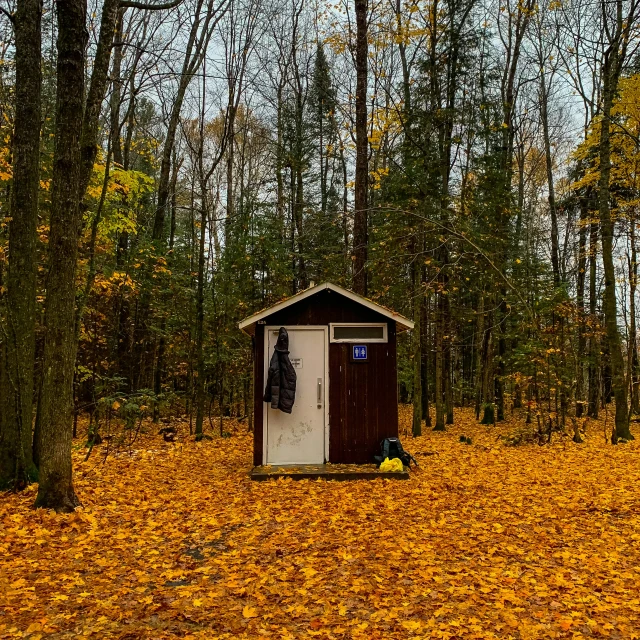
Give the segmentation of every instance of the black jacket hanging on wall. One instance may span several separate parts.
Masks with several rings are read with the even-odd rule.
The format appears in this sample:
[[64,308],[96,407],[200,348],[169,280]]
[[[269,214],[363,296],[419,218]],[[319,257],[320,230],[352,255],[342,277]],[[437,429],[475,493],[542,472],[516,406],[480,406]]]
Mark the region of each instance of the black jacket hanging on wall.
[[278,338],[269,366],[264,396],[264,401],[271,403],[271,408],[280,410],[286,413],[291,413],[295,399],[296,383],[296,373],[290,361],[288,348],[289,340],[286,328],[280,327]]

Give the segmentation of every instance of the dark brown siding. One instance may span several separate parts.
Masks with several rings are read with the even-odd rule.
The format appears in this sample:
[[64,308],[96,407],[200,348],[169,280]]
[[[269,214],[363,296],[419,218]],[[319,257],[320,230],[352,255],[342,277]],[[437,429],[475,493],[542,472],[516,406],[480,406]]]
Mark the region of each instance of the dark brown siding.
[[343,296],[336,292],[324,290],[281,311],[274,313],[263,320],[266,325],[327,325],[331,322],[376,322],[387,321],[386,317]]
[[330,461],[334,463],[370,463],[378,452],[380,442],[384,437],[398,436],[396,351],[396,334],[394,322],[388,322],[388,344],[372,343],[368,345],[368,363],[355,363],[350,361],[350,344],[332,342],[329,347],[330,377],[329,403],[330,421]]
[[253,341],[254,351],[254,454],[253,456],[254,466],[262,465],[263,445],[263,390],[264,364],[263,360],[264,356],[264,325],[257,325]]
[[388,322],[388,344],[372,343],[368,345],[369,361],[365,363],[350,363],[349,343],[329,344],[329,392],[330,436],[329,461],[335,463],[370,463],[378,451],[380,441],[385,437],[398,436],[396,345],[396,324],[384,316],[334,292],[325,290],[264,319],[264,324],[256,325],[255,344],[255,412],[254,465],[262,464],[263,434],[263,383],[264,325],[327,325],[332,322]]

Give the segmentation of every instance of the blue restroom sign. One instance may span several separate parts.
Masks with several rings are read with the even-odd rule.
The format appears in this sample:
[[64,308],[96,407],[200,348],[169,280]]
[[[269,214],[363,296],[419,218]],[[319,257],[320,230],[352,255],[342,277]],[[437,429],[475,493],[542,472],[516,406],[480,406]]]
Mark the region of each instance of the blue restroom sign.
[[352,345],[352,360],[355,362],[366,362],[368,359],[368,349],[367,345]]

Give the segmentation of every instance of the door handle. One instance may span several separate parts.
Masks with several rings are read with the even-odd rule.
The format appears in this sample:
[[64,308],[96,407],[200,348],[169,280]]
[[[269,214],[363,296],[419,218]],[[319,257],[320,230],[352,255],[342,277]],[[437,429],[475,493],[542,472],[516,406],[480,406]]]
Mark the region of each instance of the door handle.
[[317,378],[317,404],[318,408],[322,408],[322,378]]

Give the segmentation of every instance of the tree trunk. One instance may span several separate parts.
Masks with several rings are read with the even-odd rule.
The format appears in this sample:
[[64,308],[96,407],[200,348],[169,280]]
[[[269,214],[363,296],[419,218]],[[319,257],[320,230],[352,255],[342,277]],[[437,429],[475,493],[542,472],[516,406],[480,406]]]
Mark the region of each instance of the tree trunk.
[[202,61],[202,54],[210,38],[209,25],[212,18],[212,8],[210,3],[207,9],[207,17],[200,33],[202,18],[201,14],[204,0],[198,0],[193,15],[193,21],[186,47],[184,59],[175,99],[173,103],[167,127],[167,132],[163,148],[158,185],[157,204],[154,219],[152,239],[160,245],[165,238],[165,220],[169,202],[171,160],[178,128],[183,103],[187,88]]
[[589,339],[588,389],[588,416],[597,419],[599,411],[600,387],[599,375],[600,365],[600,339],[596,332],[597,310],[597,288],[596,283],[597,271],[598,221],[592,220],[590,227],[589,250],[589,312],[591,328],[591,333]]
[[587,234],[587,226],[589,219],[588,198],[585,196],[580,198],[580,215],[577,282],[576,287],[576,301],[579,315],[578,340],[578,356],[576,366],[575,417],[580,418],[585,412],[585,393],[584,356],[587,352],[586,327],[586,317],[584,304],[587,258],[586,248]]
[[[167,320],[166,315],[162,317],[159,335],[156,364],[154,375],[154,402],[152,419],[154,423],[158,423],[160,415],[160,405],[159,398],[162,393],[162,384],[165,374],[166,338]],[[176,214],[176,196],[175,192],[180,165],[174,152],[173,156],[171,180],[170,183],[170,211],[169,258],[169,265],[172,266],[173,249],[175,240]]]
[[482,290],[480,297],[476,314],[477,322],[475,340],[476,355],[475,368],[475,410],[476,420],[480,420],[480,413],[484,400],[484,387],[483,382],[484,378],[483,361],[483,355],[485,340],[485,323],[484,300],[484,293]]
[[100,32],[96,49],[90,83],[87,94],[83,117],[76,122],[76,126],[82,121],[81,150],[81,164],[79,181],[79,199],[83,199],[91,178],[98,148],[98,139],[101,108],[107,89],[109,81],[109,66],[113,41],[119,13],[120,0],[105,0],[103,4],[100,27]]
[[306,289],[308,286],[308,280],[306,268],[304,235],[303,231],[304,191],[303,193],[302,157],[297,161],[296,172],[296,185],[294,207],[294,214],[297,233],[297,241],[298,245],[297,249],[298,259],[298,277],[299,289]]
[[540,93],[541,115],[545,153],[549,211],[551,220],[551,258],[554,284],[557,288],[560,284],[559,244],[558,237],[558,225],[553,172],[551,149],[551,144],[548,117],[548,93],[543,64],[540,79]]
[[173,154],[172,169],[172,174],[170,184],[170,205],[171,209],[170,220],[169,251],[171,256],[173,252],[175,241],[177,214],[177,186],[178,176],[183,160],[181,157],[179,160],[175,153]]
[[620,438],[630,439],[633,437],[629,429],[629,422],[624,361],[620,335],[617,322],[617,300],[613,247],[614,225],[611,215],[610,204],[610,177],[611,167],[610,128],[611,110],[617,83],[617,74],[612,71],[618,66],[618,56],[617,47],[614,47],[606,58],[603,67],[602,114],[599,149],[600,169],[599,184],[599,205],[605,287],[604,286],[603,307],[605,316],[606,332],[612,372],[612,385],[616,403],[615,418],[615,427],[611,438],[614,443]]
[[282,83],[278,85],[277,96],[277,143],[276,166],[275,168],[277,189],[276,194],[276,209],[280,242],[284,245],[285,239],[285,207],[284,184],[283,167],[284,169],[284,151],[283,118],[283,86]]
[[298,289],[307,289],[308,281],[306,270],[305,250],[306,246],[304,232],[304,190],[303,175],[304,151],[303,128],[304,124],[303,87],[297,57],[297,51],[295,46],[292,52],[295,84],[295,131],[294,154],[292,172],[295,168],[295,189],[291,195],[293,202],[293,216],[297,234],[297,251],[298,273],[297,277]]
[[635,229],[636,225],[635,216],[632,215],[630,221],[630,241],[631,255],[629,261],[629,296],[630,304],[629,313],[630,317],[629,330],[628,377],[630,387],[631,409],[631,414],[636,414],[640,412],[639,392],[638,386],[639,380],[639,362],[637,344],[636,307],[637,274],[638,268]]
[[349,236],[348,213],[348,185],[347,162],[345,157],[343,140],[340,137],[340,162],[342,178],[342,233],[344,246],[343,251],[343,258],[345,273],[347,278],[351,267],[349,259]]
[[[422,315],[420,323],[421,341],[421,379],[422,401],[422,416],[425,422],[426,427],[432,427],[430,415],[429,400],[429,364],[430,342],[429,321],[428,323],[429,314],[428,310],[429,302],[428,296],[422,306]],[[422,274],[423,281],[425,281],[425,271],[423,267]]]
[[230,143],[227,150],[226,167],[226,206],[225,233],[224,237],[225,241],[225,246],[229,246],[231,238],[231,232],[234,215],[234,170],[235,148],[234,138],[235,136],[235,125],[233,119],[230,123]]
[[446,420],[446,424],[454,424],[453,389],[453,383],[452,376],[453,372],[452,361],[451,320],[449,297],[448,294],[443,297],[443,332],[445,332],[443,343],[443,368],[444,396]]
[[80,194],[81,164],[80,133],[84,104],[85,48],[88,36],[86,28],[86,3],[82,0],[58,0],[57,5],[58,30],[57,45],[58,56],[57,65],[56,134],[53,166],[50,216],[49,265],[45,311],[45,324],[46,332],[43,357],[43,373],[41,397],[40,462],[40,483],[35,505],[60,511],[71,511],[80,504],[73,487],[71,453],[73,414],[73,380],[76,350],[75,335],[75,278],[78,243],[81,229]]
[[[502,148],[500,154],[499,177],[497,185],[496,212],[496,239],[499,239],[497,265],[500,271],[507,272],[511,247],[510,243],[512,234],[509,218],[511,210],[511,187],[512,179],[515,129],[514,122],[514,114],[517,91],[516,75],[518,70],[523,40],[534,12],[535,1],[526,0],[519,5],[509,21],[509,35],[505,40],[507,60],[503,73],[501,91],[503,120],[502,135]],[[509,316],[509,310],[507,300],[507,288],[502,281],[499,285],[499,296],[497,326],[497,356],[494,369],[494,388],[496,419],[501,422],[505,416],[505,403],[504,386],[507,373],[507,339]]]
[[[481,392],[483,407],[483,415],[480,423],[487,425],[495,423],[495,406],[492,401],[495,395],[491,390],[491,381],[493,377],[493,357],[492,359],[493,346],[492,333],[491,328],[493,324],[495,316],[491,312],[483,319],[486,326],[483,338],[481,355],[482,359],[481,373],[482,377],[481,386]],[[492,306],[495,304],[495,300],[491,300]]]
[[32,434],[36,309],[37,240],[41,112],[41,29],[42,7],[40,0],[18,0],[14,21],[15,43],[15,116],[12,146],[13,160],[13,177],[11,193],[11,221],[9,225],[9,254],[7,280],[7,317],[5,341],[6,345],[3,388],[0,410],[3,414],[0,424],[0,488],[9,487],[20,490],[36,478],[37,473],[32,457]]
[[354,212],[353,245],[354,268],[353,277],[353,287],[355,292],[366,296],[368,292],[367,260],[368,254],[368,148],[367,113],[368,44],[367,40],[368,24],[368,0],[355,0],[356,26],[356,89],[355,104],[356,154]]
[[122,81],[121,72],[123,56],[123,48],[122,44],[123,34],[123,25],[124,9],[120,9],[117,16],[114,38],[112,72],[111,71],[112,83],[112,91],[110,99],[111,138],[113,157],[115,163],[120,166],[123,166],[124,162],[121,139],[121,132],[120,113],[122,98]]
[[[413,411],[412,434],[415,437],[422,435],[422,378],[421,374],[422,362],[422,356],[421,324],[423,312],[424,299],[424,295],[421,278],[422,269],[418,262],[415,249],[413,250],[414,258],[412,265],[413,311],[414,328],[412,332],[412,356],[413,378]],[[417,240],[417,243],[421,248],[422,244],[421,234],[419,232]]]
[[440,291],[437,295],[437,303],[435,330],[435,400],[435,407],[436,419],[434,429],[436,431],[445,431],[445,425],[444,383],[444,359],[443,355],[444,346],[443,305],[442,294]]
[[196,440],[202,440],[205,399],[205,368],[203,344],[204,308],[205,249],[207,215],[206,199],[206,184],[201,189],[202,200],[201,205],[199,250],[198,267],[198,280],[196,302],[196,333],[195,338],[196,342],[197,368],[196,391],[196,419],[195,432]]

